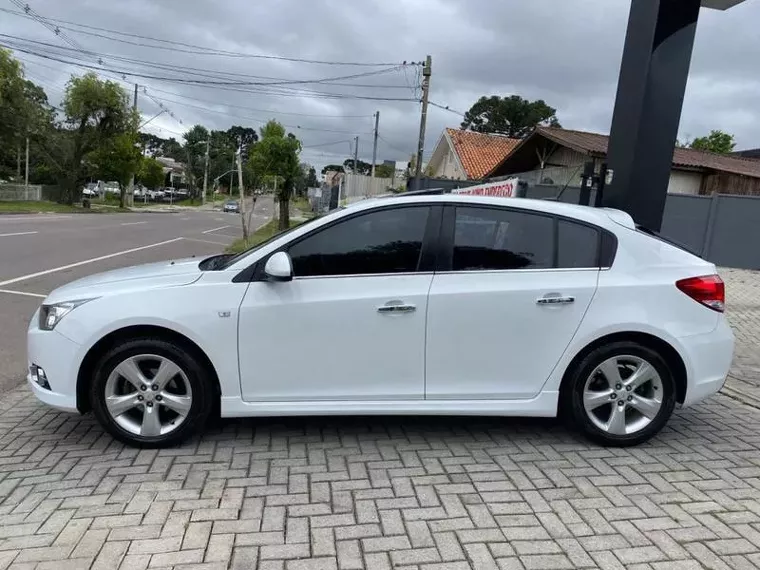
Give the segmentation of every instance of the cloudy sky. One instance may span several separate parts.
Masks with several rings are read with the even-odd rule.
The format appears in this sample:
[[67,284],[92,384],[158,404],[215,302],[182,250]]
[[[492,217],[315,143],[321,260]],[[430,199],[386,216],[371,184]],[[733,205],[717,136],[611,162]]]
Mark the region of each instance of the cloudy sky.
[[[397,64],[422,61],[427,53],[433,56],[431,101],[464,113],[480,95],[519,95],[532,99],[541,98],[556,108],[564,127],[608,133],[610,124],[630,0],[256,0],[28,0],[28,4],[50,27],[59,26],[60,36],[38,21],[12,14],[19,9],[20,0],[0,0],[0,44],[12,45],[47,57],[16,51],[31,79],[43,85],[53,103],[58,103],[69,75],[87,70],[59,62],[63,59],[99,68],[104,77],[120,79],[126,86],[140,83],[139,107],[146,121],[161,111],[160,103],[175,116],[164,113],[144,128],[159,135],[179,137],[193,123],[220,130],[235,124],[258,127],[269,118],[276,118],[297,134],[304,144],[303,159],[318,166],[343,160],[351,154],[350,139],[360,136],[359,157],[371,161],[373,113],[380,110],[379,159],[407,160],[416,147],[419,119],[419,66],[340,65],[336,63]],[[760,0],[750,0],[726,13],[702,9],[679,137],[693,138],[718,128],[734,134],[740,148],[760,147],[760,35]],[[460,115],[432,106],[425,140],[427,158],[444,128],[459,126]],[[329,63],[294,62],[286,58],[313,60]],[[317,80],[321,83],[291,83]]]

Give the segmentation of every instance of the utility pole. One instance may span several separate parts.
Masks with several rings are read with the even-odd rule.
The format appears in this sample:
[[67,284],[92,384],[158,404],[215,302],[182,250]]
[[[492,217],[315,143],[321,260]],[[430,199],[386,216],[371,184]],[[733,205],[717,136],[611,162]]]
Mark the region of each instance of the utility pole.
[[373,145],[373,154],[371,176],[374,177],[375,175],[376,162],[377,150],[378,134],[379,118],[379,109],[375,114],[374,142]]
[[229,197],[232,198],[233,187],[234,181],[234,172],[236,168],[236,153],[233,149],[232,165],[232,169],[230,173],[230,174]]
[[242,136],[239,141],[239,144],[237,156],[237,164],[240,198],[240,203],[239,208],[241,216],[241,220],[243,233],[243,238],[247,244],[248,235],[248,231],[245,214],[245,200],[243,180],[242,159]]
[[353,173],[355,174],[357,173],[358,153],[359,136],[357,135],[355,138],[354,161],[353,159]]
[[202,200],[202,205],[205,205],[208,186],[208,175],[209,159],[210,137],[208,137],[206,143],[205,159],[204,178]]
[[[134,172],[131,177],[130,183],[128,188],[130,197],[128,201],[130,205],[134,205],[134,196],[135,176]],[[137,112],[138,87],[140,86],[136,83],[134,87],[133,104],[133,111]]]
[[430,87],[430,80],[432,72],[432,58],[428,54],[423,71],[423,81],[422,88],[423,92],[421,117],[418,146],[415,174],[416,182],[415,189],[419,189],[422,167],[424,148],[426,123],[427,119],[428,103]]
[[29,178],[29,138],[27,135],[26,140],[25,166],[25,194],[29,195],[28,194]]

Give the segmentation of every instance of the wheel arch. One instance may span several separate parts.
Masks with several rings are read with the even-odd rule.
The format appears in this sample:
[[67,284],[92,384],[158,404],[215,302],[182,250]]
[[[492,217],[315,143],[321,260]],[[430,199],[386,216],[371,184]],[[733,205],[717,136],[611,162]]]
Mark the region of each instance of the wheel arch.
[[676,349],[668,342],[652,334],[643,332],[628,331],[612,333],[598,338],[589,343],[576,354],[565,369],[560,385],[560,401],[565,401],[567,391],[570,387],[570,377],[574,369],[578,366],[579,362],[594,350],[600,347],[614,342],[629,341],[636,342],[658,352],[667,363],[673,372],[676,386],[676,401],[682,404],[685,400],[687,389],[687,370],[683,359]]
[[79,368],[77,376],[76,393],[77,408],[82,414],[91,410],[91,403],[89,399],[89,386],[94,368],[99,358],[110,348],[124,341],[142,338],[157,338],[176,343],[192,354],[207,371],[218,396],[221,394],[219,376],[212,362],[203,350],[193,341],[181,333],[165,327],[153,325],[134,325],[120,328],[109,333],[96,342],[87,352]]

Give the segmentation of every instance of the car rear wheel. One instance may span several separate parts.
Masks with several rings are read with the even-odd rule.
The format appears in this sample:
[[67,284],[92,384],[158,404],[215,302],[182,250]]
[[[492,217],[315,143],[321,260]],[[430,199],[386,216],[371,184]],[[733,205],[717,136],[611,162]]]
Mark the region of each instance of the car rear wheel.
[[596,349],[582,359],[569,378],[569,399],[564,403],[568,408],[570,420],[590,439],[607,446],[631,446],[647,441],[662,429],[672,414],[676,401],[676,389],[672,371],[665,360],[654,350],[634,342],[617,342]]
[[111,349],[102,357],[95,369],[90,396],[94,414],[103,427],[118,440],[128,444],[143,447],[164,447],[177,444],[197,431],[203,426],[212,408],[213,394],[205,370],[195,358],[181,346],[161,339],[142,339],[127,342]]

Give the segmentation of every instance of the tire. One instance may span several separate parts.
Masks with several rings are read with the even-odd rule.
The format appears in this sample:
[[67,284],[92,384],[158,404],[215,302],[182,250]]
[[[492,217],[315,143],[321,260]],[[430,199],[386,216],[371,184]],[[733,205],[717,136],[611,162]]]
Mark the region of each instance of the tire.
[[[566,389],[562,391],[564,416],[581,432],[588,438],[604,446],[619,447],[634,446],[649,440],[663,428],[672,414],[676,401],[676,387],[672,370],[658,352],[638,343],[630,341],[621,341],[597,348],[587,355],[568,373]],[[607,376],[614,380],[611,384]],[[621,431],[621,422],[625,425]]]
[[192,354],[180,344],[157,338],[145,338],[127,341],[109,349],[96,364],[90,388],[90,402],[95,416],[104,429],[118,440],[132,446],[148,448],[168,447],[178,444],[200,430],[205,424],[217,396],[207,371]]

